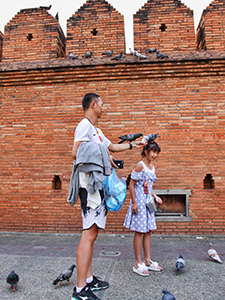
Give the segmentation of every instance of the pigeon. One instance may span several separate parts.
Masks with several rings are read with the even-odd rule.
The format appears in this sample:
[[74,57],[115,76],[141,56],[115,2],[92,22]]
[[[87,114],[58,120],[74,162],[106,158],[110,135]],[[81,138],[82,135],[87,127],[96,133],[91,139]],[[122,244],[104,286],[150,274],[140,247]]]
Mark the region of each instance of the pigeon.
[[59,13],[57,12],[55,16],[55,18],[58,22],[59,20]]
[[69,57],[72,59],[80,59],[78,57],[73,54],[69,52]]
[[136,51],[134,51],[134,55],[139,59],[147,59],[147,56],[143,55],[140,53]]
[[120,53],[112,58],[111,59],[111,60],[115,60],[119,61],[122,57],[122,53],[123,54],[121,51]]
[[19,277],[15,272],[13,269],[9,275],[8,274],[7,280],[7,284],[8,282],[11,286],[13,292],[14,292],[17,286],[17,284],[19,281]]
[[180,254],[179,257],[176,262],[176,272],[183,272],[183,270],[185,266],[185,261],[182,254]]
[[46,10],[50,10],[52,6],[53,5],[48,5],[50,6],[41,6],[39,7]]
[[208,249],[208,253],[209,257],[212,261],[217,262],[222,264],[223,262],[220,258],[216,250],[212,248],[212,244],[210,242],[210,248]]
[[161,59],[168,58],[170,58],[168,56],[162,53],[161,53],[157,50],[156,49],[156,54],[157,58]]
[[56,284],[60,282],[61,285],[61,282],[66,280],[69,284],[69,280],[73,273],[73,271],[76,266],[74,265],[71,266],[71,267],[65,270],[53,281],[53,285],[58,285]]
[[146,53],[152,53],[156,52],[157,49],[155,48],[151,48],[149,49],[148,50],[147,48]]
[[93,54],[91,50],[89,53],[88,51],[85,55],[81,56],[85,58],[90,58],[92,55]]
[[119,141],[119,144],[124,143],[122,142],[127,141],[131,142],[144,135],[141,133],[137,133],[139,134],[131,134],[120,136],[119,135],[119,139],[121,139],[121,141]]
[[157,133],[155,134],[151,134],[144,136],[143,137],[142,141],[143,143],[150,142],[154,141],[157,137],[158,139],[159,134]]
[[169,292],[167,290],[163,289],[162,292],[163,294],[164,292],[163,298],[162,296],[162,300],[176,300],[174,296]]
[[113,50],[108,50],[110,51],[106,51],[101,54],[103,55],[107,55],[107,57],[111,57],[113,53]]

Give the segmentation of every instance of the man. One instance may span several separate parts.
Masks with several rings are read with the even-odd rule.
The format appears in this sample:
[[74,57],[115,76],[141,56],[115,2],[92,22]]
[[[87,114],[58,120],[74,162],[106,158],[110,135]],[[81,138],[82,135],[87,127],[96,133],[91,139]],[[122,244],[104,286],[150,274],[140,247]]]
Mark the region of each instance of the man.
[[[92,292],[95,291],[105,289],[109,287],[109,283],[105,281],[101,281],[96,277],[92,275],[92,268],[91,270],[94,242],[98,235],[98,229],[105,229],[106,217],[107,212],[103,200],[103,194],[102,190],[96,191],[94,198],[97,202],[100,198],[100,204],[96,207],[92,208],[92,206],[89,207],[88,202],[88,198],[93,197],[87,191],[87,182],[89,174],[84,172],[79,172],[79,194],[81,202],[83,226],[83,230],[78,248],[76,257],[77,269],[77,283],[72,296],[71,300],[79,300],[83,299],[88,300],[101,300]],[[82,142],[93,142],[105,147],[112,152],[121,152],[130,149],[134,146],[137,147],[141,147],[143,143],[137,142],[133,142],[133,145],[131,143],[127,144],[112,144],[104,135],[101,130],[95,127],[95,125],[102,114],[103,110],[103,102],[97,93],[89,93],[84,96],[82,103],[84,113],[84,117],[76,128],[75,132],[74,143],[72,152],[72,156],[74,160],[77,158],[78,153],[78,149]],[[110,161],[112,166],[117,167],[113,162],[112,156],[110,156]]]

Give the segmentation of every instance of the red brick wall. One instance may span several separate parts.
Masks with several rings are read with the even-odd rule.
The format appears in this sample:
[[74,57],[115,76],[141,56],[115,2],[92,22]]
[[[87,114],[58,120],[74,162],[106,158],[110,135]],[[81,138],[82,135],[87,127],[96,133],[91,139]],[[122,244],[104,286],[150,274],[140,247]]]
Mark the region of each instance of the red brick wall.
[[[160,156],[156,163],[156,169],[158,180],[154,189],[190,189],[192,193],[190,200],[190,210],[191,222],[158,222],[158,229],[155,233],[176,234],[224,234],[225,220],[224,216],[225,206],[224,196],[225,180],[225,126],[225,93],[223,89],[224,79],[224,59],[217,59],[214,53],[209,53],[207,57],[195,58],[191,56],[181,59],[173,57],[172,61],[164,62],[154,60],[143,63],[134,61],[133,57],[128,57],[123,63],[113,64],[105,59],[100,60],[94,65],[82,67],[83,62],[52,61],[52,68],[46,69],[45,64],[35,63],[25,66],[21,64],[0,64],[0,76],[1,88],[0,92],[1,106],[0,134],[1,142],[0,158],[1,170],[0,174],[1,210],[0,231],[66,232],[80,232],[81,222],[79,203],[72,209],[66,201],[72,167],[71,151],[73,143],[74,129],[83,116],[81,105],[82,96],[89,91],[97,92],[105,102],[103,116],[98,125],[112,142],[116,143],[120,134],[124,133],[141,132],[145,133],[158,132],[160,136],[159,143],[162,149]],[[121,212],[109,213],[106,232],[111,233],[124,233],[123,223],[129,202],[129,196]],[[117,173],[121,176],[127,176],[141,158],[139,150],[134,150],[116,154],[114,157],[125,160],[125,168]],[[209,190],[203,188],[203,181],[207,173],[211,173],[215,181],[215,189]],[[52,190],[52,182],[54,175],[58,175],[62,182],[62,190]]]
[[195,49],[195,38],[194,27],[193,12],[178,0],[149,0],[134,16],[134,49],[143,53],[150,48],[156,48],[163,52],[182,51],[190,51]]
[[32,9],[22,9],[5,27],[3,51],[3,61],[27,61],[49,59],[65,56],[65,36],[57,20],[48,13],[45,9],[39,8],[34,8]]
[[[103,51],[113,50],[115,55],[125,50],[124,20],[123,16],[110,5],[107,1],[101,0],[88,0],[67,22],[67,44],[66,48],[68,53],[69,51],[78,56],[84,55],[87,51],[92,51],[94,56],[102,55]],[[93,30],[96,30],[95,34]]]
[[204,10],[200,21],[197,30],[197,49],[213,50],[224,49],[225,39],[225,30],[224,32],[225,24],[225,0],[215,0]]
[[0,32],[0,62],[2,58],[2,54],[3,42],[3,35],[1,31]]

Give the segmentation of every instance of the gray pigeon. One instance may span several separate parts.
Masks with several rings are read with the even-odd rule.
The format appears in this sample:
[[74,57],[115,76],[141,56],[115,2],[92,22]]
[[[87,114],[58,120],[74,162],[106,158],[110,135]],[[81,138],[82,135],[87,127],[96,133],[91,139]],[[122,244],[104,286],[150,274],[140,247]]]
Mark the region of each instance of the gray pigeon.
[[156,54],[157,58],[161,59],[168,58],[170,58],[168,56],[162,53],[161,53],[157,50],[156,49]]
[[147,48],[146,53],[152,53],[156,52],[157,49],[155,48],[151,48],[149,49],[148,50]]
[[162,298],[162,300],[176,300],[174,296],[169,292],[165,289],[163,289],[162,292],[164,294]]
[[119,141],[119,144],[123,143],[125,141],[131,142],[144,135],[141,133],[137,134],[131,134],[120,136],[119,135],[119,139],[121,139],[121,141]]
[[85,58],[90,58],[92,55],[93,54],[91,50],[90,52],[88,52],[81,57]]
[[17,286],[17,284],[19,281],[19,277],[15,272],[13,269],[9,275],[8,274],[7,280],[7,284],[8,282],[11,286],[13,292],[14,292]]
[[115,60],[119,61],[122,57],[122,54],[124,53],[120,52],[119,54],[112,58],[111,59],[111,60]]
[[185,264],[186,264],[182,254],[180,254],[179,257],[176,262],[176,272],[183,272],[183,270],[185,266]]
[[52,6],[53,5],[48,5],[50,6],[41,6],[39,7],[46,10],[50,10]]
[[157,137],[158,139],[159,134],[157,133],[155,134],[151,134],[144,136],[143,137],[142,141],[143,143],[150,142],[154,141]]
[[80,59],[78,57],[73,54],[69,52],[69,57],[72,59]]
[[108,50],[110,51],[106,51],[101,54],[103,55],[107,55],[107,57],[111,57],[113,53],[113,50]]
[[60,285],[63,281],[67,281],[69,284],[69,280],[73,273],[73,271],[76,266],[74,265],[71,266],[71,267],[65,270],[53,281],[53,285],[58,285],[56,284],[60,282]]
[[134,51],[134,55],[139,59],[147,59],[147,56],[143,55],[140,53],[136,51]]

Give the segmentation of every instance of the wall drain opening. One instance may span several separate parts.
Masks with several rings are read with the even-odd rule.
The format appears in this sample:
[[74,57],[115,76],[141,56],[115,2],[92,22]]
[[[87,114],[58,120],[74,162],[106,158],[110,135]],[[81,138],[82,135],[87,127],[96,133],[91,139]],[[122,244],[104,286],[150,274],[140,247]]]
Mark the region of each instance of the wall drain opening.
[[31,41],[33,38],[33,36],[30,32],[27,36],[28,41]]
[[93,36],[96,36],[98,32],[95,27],[91,32]]
[[160,28],[162,32],[166,31],[167,27],[166,24],[161,24]]

